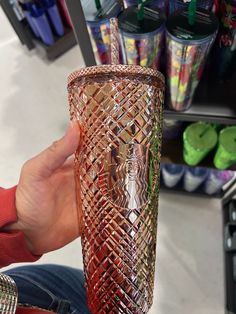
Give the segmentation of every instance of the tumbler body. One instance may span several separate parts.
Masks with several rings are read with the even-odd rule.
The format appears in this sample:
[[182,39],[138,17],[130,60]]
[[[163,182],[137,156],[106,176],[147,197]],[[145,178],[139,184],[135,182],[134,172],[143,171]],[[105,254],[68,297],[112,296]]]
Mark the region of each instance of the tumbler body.
[[71,118],[76,119],[80,122],[83,132],[83,148],[76,152],[75,166],[77,187],[81,189],[82,206],[84,223],[84,228],[82,239],[83,257],[89,308],[93,314],[102,313],[129,313],[136,314],[147,313],[152,303],[154,279],[156,238],[159,187],[162,107],[164,83],[162,75],[153,70],[140,67],[123,65],[109,65],[107,66],[93,67],[78,71],[70,76],[68,88]]

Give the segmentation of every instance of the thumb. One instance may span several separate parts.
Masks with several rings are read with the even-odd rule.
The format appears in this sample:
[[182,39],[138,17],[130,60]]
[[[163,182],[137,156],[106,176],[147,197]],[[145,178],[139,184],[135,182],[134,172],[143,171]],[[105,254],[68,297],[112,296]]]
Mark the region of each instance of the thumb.
[[31,160],[31,166],[34,168],[31,170],[39,176],[43,177],[47,177],[51,175],[54,171],[64,164],[67,158],[73,154],[76,150],[80,144],[81,134],[79,125],[77,121],[72,121],[69,126],[65,134],[62,138],[55,142],[45,150]]

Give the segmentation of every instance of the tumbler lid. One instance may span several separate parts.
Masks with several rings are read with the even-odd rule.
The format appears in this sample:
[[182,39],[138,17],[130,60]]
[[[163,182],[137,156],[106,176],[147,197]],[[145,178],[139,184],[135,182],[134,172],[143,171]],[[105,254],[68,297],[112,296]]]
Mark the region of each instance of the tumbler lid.
[[138,21],[137,16],[138,9],[137,6],[131,6],[126,9],[118,16],[119,28],[122,32],[134,35],[151,33],[160,31],[159,30],[161,26],[162,27],[164,23],[165,19],[165,17],[163,13],[157,9],[155,7],[155,9],[147,7],[144,8],[144,17],[143,21]]
[[217,142],[217,134],[214,128],[209,124],[202,122],[196,122],[198,123],[194,123],[187,127],[184,133],[184,140],[188,142],[195,150],[203,151],[213,149]]
[[117,16],[121,10],[121,6],[120,5],[117,1],[113,0],[100,0],[101,6],[100,10],[96,8],[95,1],[93,0],[83,0],[81,1],[86,21],[89,23],[96,23],[100,21],[108,20],[113,17]]
[[231,153],[236,154],[236,126],[225,127],[220,133],[219,140],[220,145],[229,153]]
[[68,78],[68,88],[72,84],[78,79],[85,78],[95,78],[96,76],[100,76],[109,75],[110,77],[117,76],[131,76],[139,78],[142,76],[147,77],[153,78],[153,84],[157,86],[162,89],[164,89],[165,83],[165,79],[162,73],[158,71],[151,68],[144,67],[136,65],[125,65],[121,64],[117,65],[111,64],[113,65],[106,65],[94,66],[80,69],[71,73]]
[[196,41],[196,45],[200,41],[207,39],[213,35],[217,31],[219,24],[218,20],[214,14],[204,9],[198,9],[196,12],[196,16],[194,25],[190,25],[188,21],[188,10],[184,9],[178,11],[173,14],[167,19],[166,26],[168,33],[181,42]]

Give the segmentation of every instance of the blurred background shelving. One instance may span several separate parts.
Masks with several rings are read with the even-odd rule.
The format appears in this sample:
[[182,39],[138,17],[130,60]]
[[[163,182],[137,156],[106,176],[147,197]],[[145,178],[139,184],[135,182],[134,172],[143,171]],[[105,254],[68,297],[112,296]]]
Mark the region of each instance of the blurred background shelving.
[[23,0],[18,3],[17,0],[9,1],[11,0],[0,0],[0,4],[4,12],[16,33],[18,37],[22,44],[29,50],[36,49],[38,54],[43,57],[51,61],[55,60],[57,58],[63,54],[76,45],[76,41],[73,30],[63,21],[64,31],[64,36],[58,36],[54,34],[54,43],[51,45],[47,45],[34,35],[32,31],[20,6],[19,3],[27,2],[27,0]]

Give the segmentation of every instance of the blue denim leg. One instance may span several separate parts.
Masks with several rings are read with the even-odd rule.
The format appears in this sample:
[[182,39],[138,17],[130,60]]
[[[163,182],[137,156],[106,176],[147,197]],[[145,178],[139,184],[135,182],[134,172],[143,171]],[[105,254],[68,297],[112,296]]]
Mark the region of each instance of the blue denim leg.
[[28,304],[39,307],[44,309],[51,310],[59,314],[66,314],[70,313],[77,314],[91,314],[87,306],[86,297],[86,291],[84,285],[84,279],[83,272],[80,270],[65,266],[46,264],[48,265],[33,265],[14,268],[7,271],[5,273],[13,278],[17,284],[19,296],[18,302],[24,304]]

